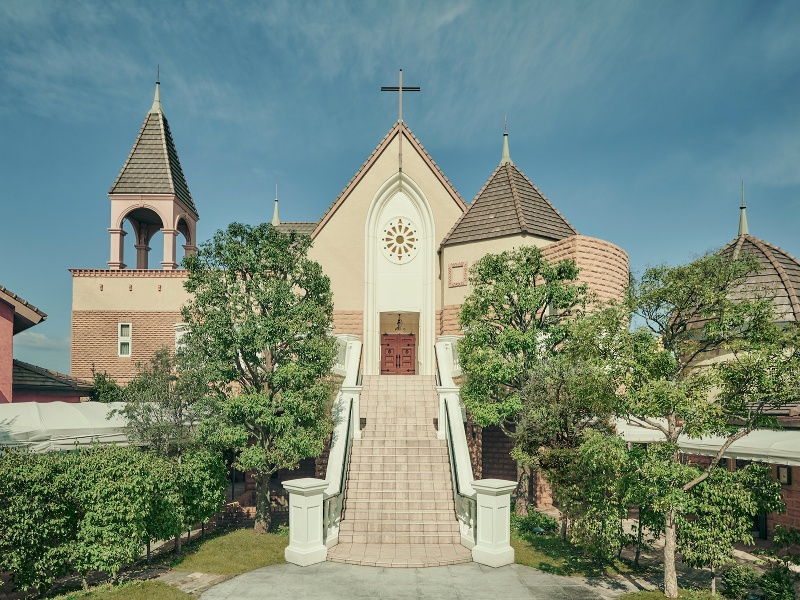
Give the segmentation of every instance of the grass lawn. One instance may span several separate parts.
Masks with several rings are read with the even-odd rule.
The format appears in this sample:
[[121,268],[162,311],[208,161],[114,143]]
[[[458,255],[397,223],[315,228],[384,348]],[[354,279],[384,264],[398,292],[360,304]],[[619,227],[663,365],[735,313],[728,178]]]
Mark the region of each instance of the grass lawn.
[[261,567],[284,562],[284,550],[288,544],[288,537],[270,533],[261,535],[254,534],[252,528],[235,530],[221,535],[212,537],[196,545],[192,543],[184,555],[176,558],[170,565],[174,569],[224,575],[238,575]]
[[192,596],[168,585],[155,581],[135,581],[116,586],[107,584],[95,587],[87,591],[73,592],[64,595],[58,596],[58,600],[73,600],[94,599],[115,600],[189,600]]
[[576,576],[601,576],[633,572],[631,565],[625,561],[616,561],[611,565],[599,565],[586,557],[570,543],[561,539],[558,535],[540,535],[528,534],[518,535],[512,535],[511,544],[515,551],[515,562],[527,566],[557,575]]

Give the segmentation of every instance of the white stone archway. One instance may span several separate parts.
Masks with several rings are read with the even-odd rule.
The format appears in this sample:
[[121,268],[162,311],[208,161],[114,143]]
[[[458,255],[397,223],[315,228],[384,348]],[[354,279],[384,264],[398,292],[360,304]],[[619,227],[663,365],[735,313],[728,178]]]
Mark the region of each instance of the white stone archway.
[[[365,300],[364,309],[365,373],[372,376],[380,373],[380,313],[419,313],[419,324],[417,346],[417,374],[431,375],[434,371],[435,314],[435,256],[434,221],[430,205],[422,189],[405,173],[397,172],[378,189],[370,205],[365,228]],[[406,224],[412,233],[413,242],[401,237]],[[397,235],[401,243],[387,244],[386,235]]]

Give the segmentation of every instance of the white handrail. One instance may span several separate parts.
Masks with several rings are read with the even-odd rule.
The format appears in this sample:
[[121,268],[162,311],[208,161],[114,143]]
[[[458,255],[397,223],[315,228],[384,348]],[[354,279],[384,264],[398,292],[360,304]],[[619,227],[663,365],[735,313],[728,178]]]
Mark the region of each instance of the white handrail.
[[452,380],[453,366],[453,358],[452,341],[440,341],[435,346],[440,384],[437,388],[439,403],[438,438],[447,440],[451,466],[456,513],[459,523],[462,545],[472,549],[476,543],[476,521],[477,499],[476,492],[472,485],[474,479],[464,425],[465,417],[465,410],[461,402],[459,389]]
[[332,547],[338,543],[338,534],[344,503],[347,472],[353,439],[361,438],[360,425],[360,397],[361,387],[359,383],[360,364],[362,344],[355,336],[337,336],[339,348],[344,350],[344,357],[342,361],[344,380],[332,409],[334,425],[325,479],[327,486],[324,491],[323,536],[326,547]]

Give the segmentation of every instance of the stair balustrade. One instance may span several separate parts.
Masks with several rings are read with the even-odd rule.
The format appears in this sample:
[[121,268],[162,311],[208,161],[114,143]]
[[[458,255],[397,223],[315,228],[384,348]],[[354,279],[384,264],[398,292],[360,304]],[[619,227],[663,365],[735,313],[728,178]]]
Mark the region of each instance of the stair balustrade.
[[[361,438],[360,423],[360,365],[362,345],[356,336],[337,336],[337,361],[333,371],[345,376],[332,409],[334,425],[325,479],[321,480],[307,479],[286,481],[283,486],[290,492],[290,544],[285,553],[286,561],[303,566],[325,559],[325,554],[320,551],[311,552],[307,547],[307,543],[294,540],[320,539],[325,549],[337,545],[345,497],[347,476],[353,439]],[[306,511],[313,505],[311,493],[320,495],[322,503],[320,519],[312,518],[305,514],[293,514]],[[314,526],[321,528],[318,539],[304,529]],[[302,502],[292,502],[291,493],[302,495]],[[302,528],[297,536],[291,530],[293,526]],[[315,481],[320,485],[311,485]]]
[[438,438],[447,440],[453,484],[456,514],[460,529],[462,545],[472,549],[473,561],[493,567],[503,566],[514,562],[514,551],[510,544],[510,495],[516,486],[516,482],[491,479],[475,481],[464,426],[466,419],[466,410],[460,398],[460,390],[453,380],[454,362],[453,358],[457,353],[454,341],[441,339],[436,345],[437,371],[439,402]]

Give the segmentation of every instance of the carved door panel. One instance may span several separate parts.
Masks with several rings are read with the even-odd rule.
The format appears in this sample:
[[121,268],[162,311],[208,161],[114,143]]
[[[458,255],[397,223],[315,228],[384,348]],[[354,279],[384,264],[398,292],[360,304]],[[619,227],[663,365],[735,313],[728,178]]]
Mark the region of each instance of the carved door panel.
[[399,355],[400,359],[399,363],[398,374],[415,374],[416,362],[416,344],[414,335],[401,335],[399,342]]
[[385,334],[381,336],[381,374],[397,374],[399,366],[398,360],[399,340],[399,336],[394,335]]
[[381,336],[381,374],[415,374],[416,368],[416,340],[414,335],[402,334],[385,334]]

